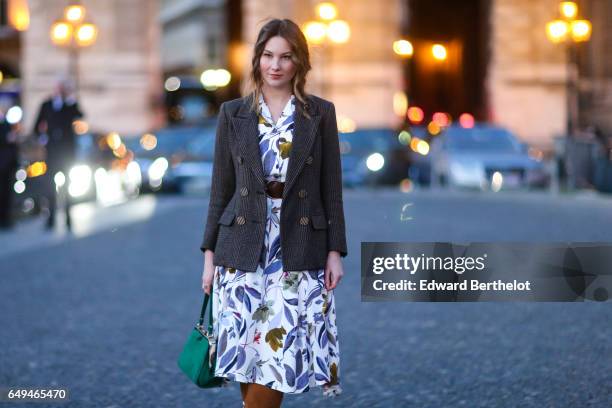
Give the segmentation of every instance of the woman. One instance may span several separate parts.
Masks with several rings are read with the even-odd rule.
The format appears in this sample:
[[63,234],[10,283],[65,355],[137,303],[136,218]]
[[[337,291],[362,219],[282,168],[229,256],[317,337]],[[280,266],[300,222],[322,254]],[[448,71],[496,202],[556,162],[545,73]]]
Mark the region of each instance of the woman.
[[341,393],[339,378],[339,347],[333,290],[343,276],[341,258],[347,255],[342,197],[341,169],[335,109],[332,103],[304,92],[307,72],[311,69],[307,41],[298,26],[290,20],[274,19],[260,30],[254,49],[251,74],[252,90],[246,97],[223,103],[219,114],[210,201],[206,228],[201,248],[205,253],[202,288],[207,293],[213,292],[213,323],[217,344],[216,375],[239,382],[245,407],[279,407],[284,394],[304,393],[314,386],[322,386],[324,395],[333,396]]

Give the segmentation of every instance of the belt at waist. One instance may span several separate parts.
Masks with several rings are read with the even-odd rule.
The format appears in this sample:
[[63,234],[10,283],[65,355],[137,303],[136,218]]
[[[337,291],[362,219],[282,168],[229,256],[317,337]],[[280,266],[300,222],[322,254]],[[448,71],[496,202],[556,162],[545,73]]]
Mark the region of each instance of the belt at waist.
[[282,198],[282,196],[284,188],[284,182],[275,181],[271,181],[266,184],[266,192],[270,197],[275,198]]

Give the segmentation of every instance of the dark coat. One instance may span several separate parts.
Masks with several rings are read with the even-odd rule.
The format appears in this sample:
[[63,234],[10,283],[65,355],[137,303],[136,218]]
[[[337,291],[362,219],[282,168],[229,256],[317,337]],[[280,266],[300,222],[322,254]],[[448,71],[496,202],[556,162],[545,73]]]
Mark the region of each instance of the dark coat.
[[46,123],[47,129],[48,141],[46,146],[47,156],[46,162],[48,166],[54,169],[59,168],[65,168],[73,164],[76,153],[76,137],[73,127],[73,122],[77,119],[82,117],[83,115],[76,101],[69,102],[65,101],[62,105],[61,109],[55,110],[52,103],[52,98],[46,100],[41,104],[35,124],[35,134],[41,134],[40,128],[43,122]]
[[[295,112],[292,148],[290,154],[281,209],[280,230],[283,271],[295,271],[325,268],[328,252],[334,250],[339,252],[343,258],[347,255],[342,190],[342,178],[335,104],[310,94],[307,98],[307,109],[312,119],[303,115],[298,99]],[[216,136],[212,182],[206,227],[200,250],[214,250],[214,265],[221,265],[251,272],[256,271],[263,248],[266,224],[267,204],[265,189],[265,180],[258,142],[258,116],[249,107],[251,98],[248,96],[223,103],[220,110]]]
[[19,154],[18,146],[16,142],[9,139],[12,131],[12,126],[4,119],[0,119],[0,172],[3,176],[6,174],[13,173],[18,166],[19,162],[18,160]]

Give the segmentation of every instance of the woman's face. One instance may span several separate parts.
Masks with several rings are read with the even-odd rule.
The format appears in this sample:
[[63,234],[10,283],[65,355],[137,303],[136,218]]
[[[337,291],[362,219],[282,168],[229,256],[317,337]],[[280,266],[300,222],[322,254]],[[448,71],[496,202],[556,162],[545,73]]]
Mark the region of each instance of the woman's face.
[[276,36],[269,39],[266,44],[260,60],[260,69],[264,83],[269,87],[278,88],[291,88],[291,83],[296,71],[296,66],[291,58],[292,54],[290,44],[282,37]]

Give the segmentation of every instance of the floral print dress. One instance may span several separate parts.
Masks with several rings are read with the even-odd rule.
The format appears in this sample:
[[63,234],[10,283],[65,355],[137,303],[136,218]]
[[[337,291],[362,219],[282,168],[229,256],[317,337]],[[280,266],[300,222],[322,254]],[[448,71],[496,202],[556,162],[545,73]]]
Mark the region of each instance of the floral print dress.
[[[335,302],[333,292],[324,288],[324,269],[283,272],[279,223],[282,198],[267,197],[267,220],[265,237],[259,264],[255,272],[246,272],[230,267],[216,266],[213,284],[213,326],[217,341],[215,375],[226,379],[246,383],[257,383],[285,393],[296,394],[308,391],[310,387],[321,386],[324,396],[335,396],[342,392],[339,381],[339,341],[336,324]],[[259,145],[266,181],[285,181],[294,128],[295,97],[293,94],[275,124],[265,100],[260,96],[259,135]]]

